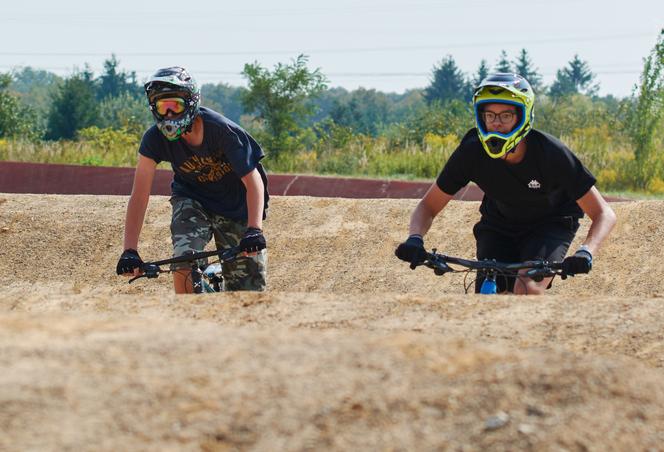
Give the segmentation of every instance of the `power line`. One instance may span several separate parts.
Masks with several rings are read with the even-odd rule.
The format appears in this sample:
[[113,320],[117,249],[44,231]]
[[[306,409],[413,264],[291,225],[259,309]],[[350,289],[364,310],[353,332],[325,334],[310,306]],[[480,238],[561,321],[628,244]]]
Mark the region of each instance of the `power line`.
[[[419,2],[410,1],[405,4],[391,4],[381,1],[367,2],[366,0],[362,4],[350,1],[348,6],[341,6],[336,5],[332,7],[309,6],[305,7],[299,6],[295,8],[271,8],[230,9],[226,7],[209,9],[204,13],[208,16],[222,15],[228,20],[235,18],[250,17],[307,16],[323,15],[328,16],[332,14],[343,15],[355,15],[359,13],[370,13],[374,14],[397,13],[403,16],[405,5],[408,12],[424,7],[428,12],[432,8],[441,9],[458,8],[462,9],[492,6],[496,3],[492,0],[476,1],[472,4],[465,4],[456,0],[443,1],[439,0]],[[128,20],[126,12],[122,9],[100,13],[87,11],[77,8],[72,11],[65,10],[59,5],[57,10],[44,12],[13,10],[4,11],[3,18],[7,20],[18,20],[25,19],[34,20],[34,18],[51,19],[55,16],[59,18],[63,17],[80,19],[107,19],[112,22],[119,19]],[[133,10],[130,18],[139,18],[139,20],[171,17],[167,9],[164,11],[147,11]],[[530,0],[529,5],[540,4],[548,5],[548,0]],[[561,0],[557,3],[573,3],[573,0]]]
[[[651,37],[653,33],[627,33],[600,36],[572,37],[557,37],[537,39],[529,39],[525,44],[523,40],[516,40],[499,42],[491,41],[440,45],[375,47],[355,48],[306,49],[294,50],[229,51],[212,51],[154,52],[110,52],[123,57],[152,57],[175,56],[243,56],[295,54],[356,53],[413,51],[422,50],[432,50],[444,52],[449,49],[462,48],[485,47],[489,46],[493,47],[515,45],[525,45],[567,42],[578,42],[601,41],[647,37]],[[65,56],[98,57],[108,56],[110,53],[86,52],[25,52],[8,51],[0,52],[0,56]]]
[[[382,78],[397,77],[427,77],[431,75],[431,72],[330,72],[324,74],[329,77],[356,77],[360,78],[367,77],[378,77]],[[626,69],[607,70],[591,71],[597,75],[602,75],[623,74],[628,75],[641,73],[641,68],[624,68]],[[240,77],[244,75],[240,72],[230,71],[200,70],[195,70],[194,73],[198,75],[206,75],[231,76]],[[71,70],[71,67],[42,67],[34,69],[39,69],[51,71],[64,71]],[[133,70],[138,74],[150,74],[155,70]],[[538,74],[545,76],[551,76],[556,75],[556,72],[546,71]],[[0,68],[5,69],[16,69],[16,66],[10,66],[2,65]]]

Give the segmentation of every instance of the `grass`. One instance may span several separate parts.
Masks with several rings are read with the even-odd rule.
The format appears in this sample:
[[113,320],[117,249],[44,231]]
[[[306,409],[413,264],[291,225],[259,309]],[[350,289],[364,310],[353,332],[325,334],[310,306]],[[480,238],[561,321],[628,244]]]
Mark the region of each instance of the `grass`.
[[[374,179],[386,179],[432,183],[457,145],[457,137],[427,134],[421,143],[395,146],[384,139],[366,137],[352,140],[343,147],[319,146],[315,149],[284,153],[275,158],[269,154],[263,163],[268,171],[275,174],[301,174]],[[83,131],[79,139],[71,141],[40,142],[0,139],[0,160],[42,163],[76,164],[94,166],[135,167],[140,138],[124,132],[105,129],[90,128]],[[635,169],[633,153],[625,144],[615,145],[607,151],[606,143],[587,140],[583,143],[575,143],[581,151],[582,159],[597,177],[599,190],[605,195],[630,199],[664,199],[664,181],[656,177],[648,186],[649,191],[628,189],[635,186]],[[161,163],[158,168],[169,168],[168,163]]]
[[630,200],[664,200],[664,193],[651,193],[640,191],[603,191],[602,194],[606,196],[629,199]]

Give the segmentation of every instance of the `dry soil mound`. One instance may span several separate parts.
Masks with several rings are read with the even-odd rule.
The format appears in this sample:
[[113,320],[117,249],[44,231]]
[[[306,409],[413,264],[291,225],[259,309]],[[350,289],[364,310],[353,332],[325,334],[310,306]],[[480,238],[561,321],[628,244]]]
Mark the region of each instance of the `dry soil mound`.
[[[664,440],[664,303],[660,264],[663,256],[664,202],[614,203],[620,221],[590,275],[557,282],[545,297],[485,297],[463,294],[463,277],[437,277],[423,268],[412,272],[393,257],[394,245],[405,236],[409,214],[417,201],[275,198],[265,227],[269,246],[269,292],[175,297],[168,278],[131,284],[113,274],[120,248],[126,197],[0,195],[0,400],[0,450],[205,450],[402,449],[660,450]],[[477,203],[453,202],[435,224],[426,243],[456,255],[473,256],[472,225],[477,218]],[[140,243],[143,258],[164,258],[170,253],[168,229],[170,211],[166,197],[154,197]]]

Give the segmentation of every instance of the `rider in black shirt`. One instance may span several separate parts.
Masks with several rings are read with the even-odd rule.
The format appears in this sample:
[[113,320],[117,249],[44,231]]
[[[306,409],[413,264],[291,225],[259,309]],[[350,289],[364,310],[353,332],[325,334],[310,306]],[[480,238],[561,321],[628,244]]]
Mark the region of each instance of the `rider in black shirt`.
[[[548,134],[533,129],[534,93],[528,82],[517,74],[498,73],[489,75],[476,89],[473,100],[477,127],[469,131],[446,163],[436,180],[412,213],[408,239],[397,247],[395,253],[400,259],[412,263],[421,263],[425,254],[423,236],[430,228],[433,220],[460,189],[470,182],[477,184],[485,193],[480,208],[481,218],[473,230],[477,244],[477,258],[513,262],[534,259],[563,260],[579,226],[579,220],[586,212],[592,221],[588,235],[578,251],[564,259],[564,270],[569,274],[588,273],[592,266],[592,256],[616,223],[615,214],[595,187],[595,178],[563,143]],[[516,294],[540,294],[551,285],[551,277],[538,282],[525,277],[497,280],[499,292],[512,292]],[[484,278],[479,274],[475,285],[478,293]]]

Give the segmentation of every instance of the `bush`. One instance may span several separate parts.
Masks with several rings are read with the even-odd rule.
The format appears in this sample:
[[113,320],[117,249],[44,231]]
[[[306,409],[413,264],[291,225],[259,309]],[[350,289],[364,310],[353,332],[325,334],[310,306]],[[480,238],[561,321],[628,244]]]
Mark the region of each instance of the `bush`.
[[[329,135],[322,136],[315,149],[305,150],[295,153],[281,154],[278,159],[267,161],[266,165],[272,171],[330,174],[378,177],[396,177],[410,179],[420,178],[429,179],[435,177],[458,144],[458,138],[453,135],[442,136],[431,134],[425,136],[423,148],[418,143],[405,147],[396,147],[385,137],[375,138],[363,135],[348,136],[345,128],[332,128]],[[336,147],[332,145],[339,138],[345,146]]]
[[0,140],[0,159],[5,160],[48,163],[58,163],[103,166],[135,166],[137,159],[137,150],[141,138],[121,130],[105,129],[90,127],[79,132],[79,139],[75,141],[67,140],[39,142],[33,142],[26,140]]
[[655,177],[648,182],[647,187],[648,192],[652,194],[664,194],[664,180],[658,177]]
[[79,141],[87,148],[93,149],[95,151],[93,155],[87,155],[78,162],[86,165],[89,162],[100,162],[95,164],[110,166],[134,166],[137,162],[137,151],[141,137],[135,133],[131,133],[126,129],[99,128],[95,126],[87,128],[78,131]]

